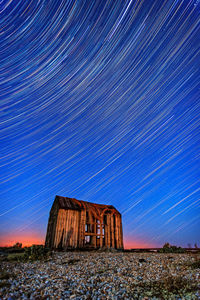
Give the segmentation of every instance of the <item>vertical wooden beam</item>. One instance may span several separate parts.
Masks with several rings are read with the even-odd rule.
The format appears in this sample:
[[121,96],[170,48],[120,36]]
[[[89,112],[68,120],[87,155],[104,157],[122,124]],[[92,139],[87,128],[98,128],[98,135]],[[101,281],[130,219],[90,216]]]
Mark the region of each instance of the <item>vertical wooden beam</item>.
[[108,241],[108,234],[107,219],[107,215],[104,215],[103,218],[103,222],[105,219],[104,226],[104,235],[105,243],[105,247],[107,247]]
[[69,228],[70,214],[70,210],[67,210],[66,213],[66,231],[65,238],[65,242],[66,250],[69,246]]
[[55,238],[54,247],[57,248],[58,233],[59,224],[60,220],[59,216],[59,212],[58,210],[57,222],[56,223]]
[[63,210],[59,210],[58,213],[57,223],[56,228],[55,245],[55,248],[57,248],[60,241],[61,233],[62,235],[61,230],[61,221],[62,213],[61,211]]
[[120,214],[120,221],[119,228],[120,242],[120,249],[123,249],[124,248],[123,241],[123,237],[122,222],[122,218]]
[[101,217],[100,222],[100,248],[104,247],[103,246],[103,236],[102,238],[103,232],[103,221]]
[[69,231],[70,237],[70,248],[73,248],[73,237],[72,232],[73,228],[72,230],[73,226],[73,222],[74,212],[75,211],[71,210],[70,217],[70,233]]
[[109,247],[110,249],[111,245],[111,215],[109,214],[107,214],[107,247]]
[[72,232],[73,228],[73,220],[74,212],[72,209],[70,212],[70,220],[69,233],[70,239],[69,240],[70,248],[74,247],[73,246],[73,236]]
[[74,227],[74,247],[76,250],[77,246],[77,237],[78,233],[77,235],[78,231],[78,226],[77,222],[78,218],[78,212],[77,210],[75,214]]
[[73,229],[72,234],[72,247],[75,248],[75,233],[76,227],[75,226],[75,222],[76,218],[75,220],[76,215],[76,211],[73,211],[72,226],[72,231]]
[[81,211],[78,211],[77,227],[77,248],[81,247],[80,246],[79,244],[80,236],[80,223],[81,215]]
[[64,231],[63,236],[63,241],[62,245],[63,249],[67,248],[65,247],[65,243],[66,229],[66,210],[64,210],[63,213],[63,231],[64,229],[63,233]]
[[118,222],[118,215],[115,215],[115,245],[117,250],[119,247],[119,237]]
[[97,231],[97,220],[94,216],[94,234],[95,232],[94,241],[94,248],[97,248],[97,235],[96,237]]
[[[91,232],[95,234],[96,234],[96,226],[94,217],[91,212],[90,222],[91,224]],[[91,236],[91,244],[92,248],[96,248],[96,236],[94,235],[95,236]]]
[[85,232],[86,216],[86,210],[81,210],[80,225],[80,233],[79,246],[80,248],[84,247],[85,241]]
[[75,218],[74,223],[74,248],[76,249],[77,248],[78,234],[78,221],[79,211],[75,211],[75,216],[74,220]]
[[114,233],[115,229],[114,231],[114,216],[112,212],[111,217],[111,247],[114,248],[115,248],[115,242],[114,237],[115,239]]
[[58,215],[56,214],[57,215],[53,216],[53,220],[51,221],[53,221],[53,225],[52,232],[50,232],[50,248],[53,249],[55,248],[55,237],[56,233],[57,219]]
[[64,209],[62,212],[62,235],[63,233],[62,247],[64,250],[64,239],[65,225],[66,216],[66,212]]

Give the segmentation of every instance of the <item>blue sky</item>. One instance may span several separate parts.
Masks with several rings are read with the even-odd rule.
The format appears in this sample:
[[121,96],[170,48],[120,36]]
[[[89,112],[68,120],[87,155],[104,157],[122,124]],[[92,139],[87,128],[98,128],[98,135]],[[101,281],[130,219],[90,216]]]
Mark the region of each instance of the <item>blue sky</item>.
[[199,94],[199,11],[200,5],[198,1],[50,1],[14,1],[4,1],[0,4],[1,16],[0,66],[1,134],[1,195],[0,230],[1,244],[10,243],[25,238],[25,243],[29,243],[33,240],[44,241],[49,211],[56,195],[66,196],[93,202],[114,205],[122,214],[125,243],[130,246],[161,246],[166,242],[184,246],[188,244],[199,243],[199,190],[199,119],[200,115]]

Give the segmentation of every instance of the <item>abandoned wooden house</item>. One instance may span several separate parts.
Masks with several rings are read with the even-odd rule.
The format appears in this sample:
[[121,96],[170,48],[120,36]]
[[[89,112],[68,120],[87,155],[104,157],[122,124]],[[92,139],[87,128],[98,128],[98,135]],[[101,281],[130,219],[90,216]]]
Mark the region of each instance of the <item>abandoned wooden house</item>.
[[106,205],[96,204],[72,198],[56,196],[50,212],[45,245],[52,249],[75,249],[88,248],[95,249],[105,247],[119,249],[123,249],[123,239],[121,215],[112,205]]

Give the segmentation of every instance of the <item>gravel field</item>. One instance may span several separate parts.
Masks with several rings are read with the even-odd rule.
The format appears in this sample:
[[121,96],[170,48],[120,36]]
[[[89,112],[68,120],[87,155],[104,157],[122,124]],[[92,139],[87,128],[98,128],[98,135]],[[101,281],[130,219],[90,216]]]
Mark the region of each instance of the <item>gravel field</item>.
[[106,252],[95,251],[97,252],[62,252],[54,253],[52,258],[44,262],[38,261],[31,263],[1,262],[1,273],[5,272],[10,275],[5,278],[1,275],[0,286],[0,299],[78,299],[92,299],[96,300],[111,299],[115,300],[120,299],[200,299],[200,268],[193,263],[199,259],[198,254],[169,254],[145,253]]

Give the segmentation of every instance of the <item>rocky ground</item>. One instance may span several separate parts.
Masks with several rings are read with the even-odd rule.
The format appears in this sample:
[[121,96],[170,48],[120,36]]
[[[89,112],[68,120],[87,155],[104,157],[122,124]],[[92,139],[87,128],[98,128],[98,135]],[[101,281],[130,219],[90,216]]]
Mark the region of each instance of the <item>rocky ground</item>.
[[53,257],[46,261],[38,261],[25,263],[19,262],[1,262],[0,293],[0,299],[81,299],[92,299],[96,300],[111,299],[115,300],[120,299],[200,299],[200,271],[198,254],[167,254],[149,253],[101,252],[66,252],[54,253]]

